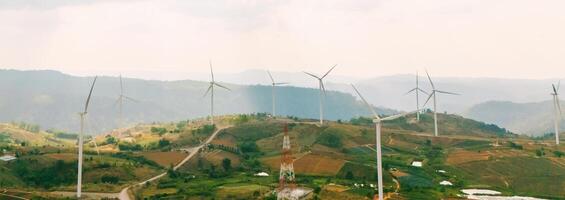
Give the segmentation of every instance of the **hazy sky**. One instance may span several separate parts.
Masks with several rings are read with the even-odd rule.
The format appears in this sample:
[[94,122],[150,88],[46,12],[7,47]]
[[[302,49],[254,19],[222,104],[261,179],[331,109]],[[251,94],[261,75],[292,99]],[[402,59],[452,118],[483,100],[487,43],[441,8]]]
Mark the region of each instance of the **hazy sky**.
[[305,69],[320,73],[335,63],[339,64],[336,75],[367,77],[413,72],[426,66],[436,76],[476,76],[518,78],[544,78],[565,77],[565,0],[316,0],[195,0],[191,1],[159,0],[76,0],[58,1],[30,0],[26,1],[0,0],[0,68],[31,69],[54,69],[75,74],[117,74],[156,79],[179,79],[207,71],[208,59],[212,59],[216,70],[223,72],[237,72],[249,69],[268,68],[280,71],[301,71]]

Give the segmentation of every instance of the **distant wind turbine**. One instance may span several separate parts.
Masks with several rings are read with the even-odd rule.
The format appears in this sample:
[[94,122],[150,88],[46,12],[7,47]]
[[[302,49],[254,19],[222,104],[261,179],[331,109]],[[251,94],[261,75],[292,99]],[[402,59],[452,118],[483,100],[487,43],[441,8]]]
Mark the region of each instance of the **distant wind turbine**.
[[217,87],[223,88],[229,91],[231,91],[229,88],[217,83],[215,80],[212,67],[211,60],[209,63],[211,74],[211,80],[209,84],[209,86],[205,94],[203,95],[206,96],[209,92],[211,95],[211,115],[210,113],[211,119],[211,123],[213,126],[214,122],[214,86],[219,86]]
[[140,102],[139,101],[133,98],[124,95],[124,91],[122,77],[120,74],[119,78],[120,82],[120,94],[116,102],[117,103],[119,104],[119,119],[118,126],[121,128],[123,125],[123,101],[126,100],[136,103]]
[[[417,71],[416,74],[416,87],[412,89],[405,94],[408,94],[414,92],[415,92],[416,100],[416,110],[420,110],[419,103],[419,92],[421,92],[427,95],[429,95],[428,93],[419,87],[419,76]],[[420,112],[417,112],[417,120],[419,123],[420,117]]]
[[335,65],[321,77],[319,77],[313,74],[308,72],[303,72],[315,78],[319,81],[319,98],[320,104],[319,102],[320,108],[319,107],[320,116],[320,125],[323,125],[323,97],[326,93],[326,91],[325,87],[323,83],[323,79],[337,66],[337,64]]
[[276,104],[275,91],[275,87],[279,85],[285,85],[289,83],[279,82],[275,82],[275,81],[270,71],[267,71],[268,74],[272,82],[272,113],[271,113],[273,117],[276,117]]
[[374,124],[375,122],[376,132],[376,140],[377,162],[378,185],[378,198],[379,200],[383,200],[384,193],[383,192],[383,183],[382,178],[383,180],[382,163],[381,138],[381,130],[382,122],[393,120],[419,111],[419,110],[413,112],[400,114],[383,118],[380,118],[376,111],[374,109],[364,98],[354,85],[352,83],[352,86],[355,91],[372,113],[374,118],[373,119]]
[[80,132],[78,140],[78,160],[77,191],[77,198],[81,199],[80,198],[81,196],[82,182],[82,172],[83,152],[83,145],[84,141],[83,140],[84,124],[84,120],[87,113],[89,104],[93,90],[95,84],[97,79],[97,77],[95,77],[90,89],[90,91],[86,100],[84,111],[79,113],[81,119],[80,124]]
[[553,93],[550,94],[553,96],[554,109],[555,111],[554,122],[556,145],[559,145],[560,142],[559,137],[559,132],[560,134],[559,128],[559,124],[562,118],[562,111],[560,105],[560,101],[558,95],[559,88],[560,86],[560,82],[558,82],[557,87],[553,84],[552,85]]
[[436,89],[430,76],[426,69],[426,73],[432,88],[432,91],[424,104],[424,106],[426,105],[429,100],[433,97],[434,119],[434,136],[438,136],[438,129],[437,110],[437,101],[436,94],[439,93],[447,94],[452,95],[460,95],[456,93],[455,93],[438,90]]

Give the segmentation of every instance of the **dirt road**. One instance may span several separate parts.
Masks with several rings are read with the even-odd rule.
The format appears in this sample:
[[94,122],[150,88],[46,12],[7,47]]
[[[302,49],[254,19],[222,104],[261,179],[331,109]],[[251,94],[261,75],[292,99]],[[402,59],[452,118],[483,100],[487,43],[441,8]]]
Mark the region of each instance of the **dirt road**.
[[[217,135],[220,132],[224,129],[228,128],[231,126],[226,126],[217,129],[204,143],[196,147],[183,149],[182,150],[191,152],[190,153],[190,154],[178,164],[173,168],[173,170],[177,170],[179,168],[187,162],[199,152],[201,148],[212,141]],[[161,178],[167,174],[163,173],[156,176],[142,182],[135,184],[129,186],[121,190],[121,191],[118,198],[121,200],[129,200],[131,199],[128,192],[131,187],[140,186],[146,184],[146,183],[155,181]]]

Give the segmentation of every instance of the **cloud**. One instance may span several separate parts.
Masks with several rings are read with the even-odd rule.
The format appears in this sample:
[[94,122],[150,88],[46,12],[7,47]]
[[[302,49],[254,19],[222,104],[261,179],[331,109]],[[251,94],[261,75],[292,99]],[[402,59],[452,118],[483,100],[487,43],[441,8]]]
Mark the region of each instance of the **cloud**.
[[352,1],[330,0],[323,1],[303,0],[280,1],[276,0],[221,0],[215,1],[137,0],[99,1],[0,1],[0,43],[4,44],[0,51],[1,67],[22,68],[49,68],[78,73],[135,73],[153,78],[170,79],[179,75],[206,71],[207,59],[212,59],[218,71],[234,72],[254,68],[270,68],[274,70],[299,71],[307,68],[311,71],[324,71],[327,67],[336,63],[341,64],[335,73],[356,76],[371,76],[407,73],[426,67],[439,76],[482,76],[534,78],[543,78],[565,73],[565,62],[560,56],[565,50],[564,28],[565,16],[561,9],[565,2],[554,0],[542,0],[533,4],[528,0],[470,0],[450,1],[438,0],[422,1],[406,0]]

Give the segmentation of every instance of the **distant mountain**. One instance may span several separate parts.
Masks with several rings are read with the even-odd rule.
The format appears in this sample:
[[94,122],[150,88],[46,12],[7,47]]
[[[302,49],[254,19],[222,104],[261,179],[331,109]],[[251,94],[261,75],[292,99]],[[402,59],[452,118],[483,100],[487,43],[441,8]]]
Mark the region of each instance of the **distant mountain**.
[[[39,124],[42,129],[52,128],[70,131],[77,131],[79,126],[78,112],[82,109],[93,77],[79,77],[67,75],[56,71],[34,71],[0,70],[0,121],[6,122],[15,121],[22,121]],[[127,124],[160,121],[175,121],[199,117],[204,117],[209,114],[210,102],[209,97],[202,97],[207,87],[208,82],[186,80],[178,81],[160,81],[124,78],[125,95],[138,99],[139,103],[128,102],[124,104],[124,119]],[[258,85],[250,86],[227,84],[233,91],[216,89],[216,114],[271,112],[271,87]],[[119,92],[119,79],[115,77],[104,77],[99,78],[94,90],[87,122],[87,130],[91,133],[107,131],[117,126],[118,109],[116,102]],[[289,86],[277,88],[277,113],[281,115],[290,115],[306,118],[318,118],[318,91],[314,89]],[[368,115],[367,109],[351,94],[333,91],[328,91],[325,103],[325,117],[330,120],[347,119],[361,115]],[[389,109],[380,109],[381,114],[390,114],[396,112]]]
[[[534,103],[516,103],[505,101],[490,101],[476,105],[469,109],[463,116],[474,119],[479,119],[484,122],[497,124],[506,128],[514,132],[529,135],[540,136],[546,133],[554,133],[553,122],[554,118],[553,101],[546,101]],[[561,122],[562,131],[565,127],[565,123]],[[560,103],[563,105],[564,102]]]
[[[432,78],[438,89],[454,92],[461,94],[460,96],[440,95],[438,99],[438,111],[462,114],[467,110],[474,105],[488,101],[509,101],[521,103],[534,102],[550,100],[551,84],[557,82],[557,79],[522,79],[500,78],[480,78],[458,77],[436,77],[431,70]],[[358,88],[362,91],[369,102],[375,105],[402,110],[411,110],[415,109],[415,98],[414,94],[405,95],[406,92],[415,87],[415,75],[406,74],[385,76],[380,76],[368,79],[361,79],[353,77],[340,76],[336,74],[330,74],[326,79],[326,88],[332,90],[354,94],[350,84],[355,83]],[[239,73],[221,74],[221,79],[231,83],[248,84],[270,84],[268,76],[264,70],[248,70]],[[273,75],[278,81],[285,82],[290,82],[293,86],[306,87],[317,87],[317,82],[312,78],[301,72],[283,72],[273,71]],[[430,91],[430,84],[425,74],[422,70],[420,73],[420,85],[425,91]],[[420,102],[423,103],[426,99],[427,95],[420,95]],[[203,75],[201,80],[207,80],[209,75]]]

